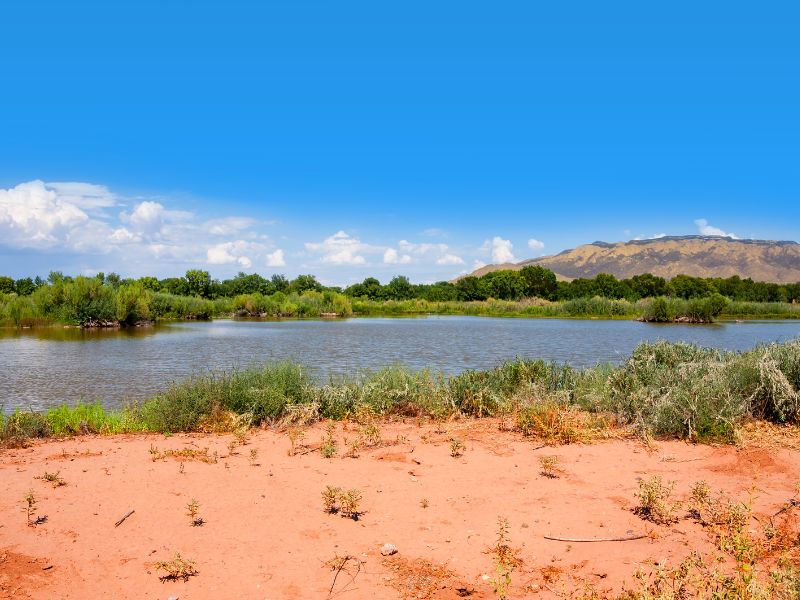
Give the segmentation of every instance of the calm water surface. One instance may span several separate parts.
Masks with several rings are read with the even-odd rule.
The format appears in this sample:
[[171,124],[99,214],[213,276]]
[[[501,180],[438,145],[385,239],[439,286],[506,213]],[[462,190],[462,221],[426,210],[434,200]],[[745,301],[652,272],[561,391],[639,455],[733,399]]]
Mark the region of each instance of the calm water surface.
[[432,368],[452,374],[469,368],[488,368],[513,357],[542,358],[584,367],[601,362],[621,362],[640,341],[663,339],[736,350],[748,349],[761,342],[783,341],[800,336],[800,322],[754,322],[701,325],[658,325],[627,321],[516,319],[450,316],[404,319],[371,318],[330,321],[246,321],[182,322],[141,329],[118,331],[85,331],[77,329],[0,330],[0,404],[5,412],[19,407],[39,409],[64,402],[98,399],[109,405],[116,405],[125,399],[143,399],[170,382],[207,369],[223,369],[288,358],[310,365],[319,377],[400,363],[413,368]]

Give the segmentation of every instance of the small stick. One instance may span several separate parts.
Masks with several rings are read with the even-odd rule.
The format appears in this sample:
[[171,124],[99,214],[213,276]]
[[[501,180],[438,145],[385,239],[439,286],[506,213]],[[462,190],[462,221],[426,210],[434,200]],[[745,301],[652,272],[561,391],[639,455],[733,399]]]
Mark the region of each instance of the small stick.
[[135,511],[133,508],[115,523],[115,527],[117,527],[121,525],[126,519],[132,515]]
[[571,538],[551,536],[543,536],[545,539],[550,540],[575,543],[606,542],[616,542],[629,541],[641,539],[648,537],[646,534],[637,534],[624,537],[598,538]]

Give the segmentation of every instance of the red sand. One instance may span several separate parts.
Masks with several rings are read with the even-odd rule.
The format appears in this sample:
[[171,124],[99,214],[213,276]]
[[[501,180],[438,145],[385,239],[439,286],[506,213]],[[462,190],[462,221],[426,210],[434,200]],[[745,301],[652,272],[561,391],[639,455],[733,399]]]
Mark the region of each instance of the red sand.
[[[494,598],[489,578],[496,576],[490,547],[495,543],[498,515],[509,519],[511,541],[523,563],[512,575],[511,597],[551,597],[589,583],[602,592],[619,592],[638,567],[649,568],[657,561],[678,562],[693,549],[712,550],[708,534],[688,518],[670,526],[654,526],[633,514],[638,479],[658,475],[677,482],[675,498],[685,499],[698,478],[743,500],[756,485],[755,513],[771,513],[790,498],[800,470],[800,451],[738,448],[657,442],[655,452],[632,440],[539,448],[538,442],[502,431],[490,420],[419,426],[413,422],[382,425],[383,446],[361,451],[359,458],[342,458],[324,459],[314,450],[290,458],[287,434],[270,431],[251,432],[247,444],[228,457],[229,435],[89,436],[39,443],[29,448],[0,451],[0,599],[37,598],[269,599],[330,597],[345,598]],[[358,521],[323,512],[321,493],[326,485],[361,489],[363,515]],[[195,561],[198,574],[185,581],[161,581],[152,563],[172,558],[175,552]],[[221,456],[216,464],[173,459],[152,461],[151,444],[162,450],[207,447]],[[544,535],[586,538],[627,536],[630,532],[655,534],[642,540],[620,542],[572,543],[545,540]],[[22,500],[30,488],[38,500],[37,515],[47,515],[46,523],[27,527]],[[540,475],[539,455],[557,454],[563,473],[555,480]],[[205,525],[192,527],[185,507],[192,497],[198,500]],[[455,434],[465,441],[466,451],[461,458],[450,457],[449,438]],[[320,424],[307,432],[305,443],[316,449],[324,431]],[[353,556],[338,575],[325,563],[336,556]],[[57,488],[38,478],[56,470],[68,485]],[[379,552],[384,543],[396,544],[399,553],[386,559]],[[340,440],[357,436],[337,425]],[[131,509],[136,511],[117,528],[114,523]],[[250,449],[257,449],[257,465],[251,465]]]

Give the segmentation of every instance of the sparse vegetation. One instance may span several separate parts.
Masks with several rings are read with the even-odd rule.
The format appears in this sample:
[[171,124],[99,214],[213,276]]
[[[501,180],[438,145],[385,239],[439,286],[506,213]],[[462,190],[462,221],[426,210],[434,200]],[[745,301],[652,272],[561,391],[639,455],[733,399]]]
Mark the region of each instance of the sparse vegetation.
[[518,557],[518,550],[514,549],[510,544],[509,533],[509,523],[507,519],[502,517],[498,517],[497,539],[494,547],[490,549],[494,557],[495,567],[495,576],[491,581],[495,594],[502,600],[509,598],[509,593],[512,581],[511,574],[521,563]]
[[186,507],[187,509],[187,514],[190,518],[191,525],[194,527],[202,526],[205,522],[203,518],[199,516],[199,509],[200,505],[196,499],[192,498]]
[[336,437],[336,426],[332,421],[326,426],[326,430],[320,448],[321,455],[325,458],[333,458],[338,452],[338,443]]
[[678,520],[675,514],[681,504],[670,499],[675,487],[675,482],[663,482],[661,476],[654,476],[647,480],[640,480],[638,491],[634,493],[640,504],[634,509],[635,513],[641,517],[654,523],[664,525],[673,523]]
[[174,581],[179,580],[188,581],[189,578],[198,574],[194,560],[184,559],[177,551],[175,555],[172,559],[165,561],[156,561],[153,566],[158,571],[163,571],[166,573],[159,578],[163,581],[171,580]]
[[60,471],[57,471],[54,473],[45,472],[42,476],[36,478],[42,479],[47,482],[52,484],[53,488],[55,488],[67,485],[65,480],[60,477]]
[[32,518],[34,516],[38,502],[32,489],[23,497],[23,510],[26,514],[26,521],[28,526],[32,526],[36,523]]
[[323,504],[325,512],[332,514],[340,513],[343,517],[358,520],[363,513],[360,509],[360,504],[362,497],[362,492],[356,488],[345,490],[339,487],[327,486],[322,493]]
[[465,450],[465,446],[461,440],[456,437],[451,437],[449,443],[450,455],[455,458],[462,456]]
[[250,463],[251,466],[258,466],[257,460],[258,454],[258,449],[256,448],[252,448],[249,453]]
[[559,477],[560,467],[559,468],[560,461],[559,457],[554,455],[543,455],[538,458],[541,468],[541,473],[546,477],[553,479]]
[[343,491],[340,487],[326,486],[325,490],[323,490],[322,495],[325,512],[335,514],[338,510],[338,503]]

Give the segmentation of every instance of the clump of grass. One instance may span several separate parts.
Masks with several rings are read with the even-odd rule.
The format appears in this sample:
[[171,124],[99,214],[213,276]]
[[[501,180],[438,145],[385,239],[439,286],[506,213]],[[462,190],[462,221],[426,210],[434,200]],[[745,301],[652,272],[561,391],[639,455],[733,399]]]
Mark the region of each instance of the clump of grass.
[[354,488],[346,491],[340,495],[341,512],[342,516],[356,520],[358,520],[362,513],[360,509],[360,503],[362,498],[362,494],[360,490]]
[[680,507],[679,503],[669,500],[676,485],[674,481],[665,483],[660,476],[654,476],[649,479],[640,481],[638,491],[634,493],[640,504],[633,510],[638,516],[657,524],[670,524],[677,521],[675,514],[676,510]]
[[428,499],[426,498],[422,498],[420,501],[420,506],[424,509],[429,507],[430,503]]
[[252,448],[249,453],[250,463],[251,466],[258,466],[257,460],[258,454],[258,449],[256,448]]
[[466,448],[462,441],[456,437],[451,437],[449,443],[450,451],[450,455],[455,458],[462,456]]
[[67,485],[66,481],[60,477],[60,471],[57,471],[54,473],[45,472],[42,476],[36,477],[52,484],[53,488],[55,488]]
[[321,455],[325,458],[333,458],[338,452],[338,442],[336,438],[336,425],[331,421],[327,426],[320,448]]
[[195,527],[202,526],[205,522],[203,518],[199,516],[199,511],[200,505],[196,499],[192,498],[186,507],[187,509],[187,514],[190,518],[191,525]]
[[171,580],[175,581],[180,579],[187,582],[189,578],[198,574],[194,560],[184,559],[177,551],[175,555],[172,559],[165,561],[158,561],[154,563],[154,568],[158,571],[163,571],[166,573],[159,578],[163,581]]
[[538,457],[541,469],[541,474],[551,479],[558,478],[561,470],[559,466],[560,460],[558,456],[554,455],[544,455]]
[[325,512],[332,514],[340,513],[343,517],[358,520],[363,513],[360,509],[360,504],[362,497],[362,492],[356,488],[345,490],[339,487],[327,486],[322,493],[324,508]]
[[343,491],[340,487],[326,486],[325,490],[323,490],[322,495],[325,512],[332,514],[338,513],[338,505],[339,499]]

